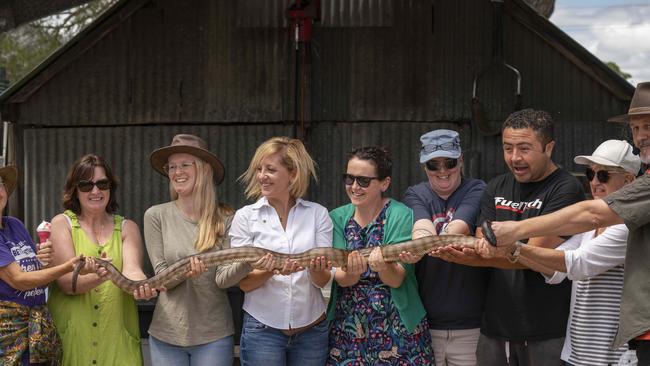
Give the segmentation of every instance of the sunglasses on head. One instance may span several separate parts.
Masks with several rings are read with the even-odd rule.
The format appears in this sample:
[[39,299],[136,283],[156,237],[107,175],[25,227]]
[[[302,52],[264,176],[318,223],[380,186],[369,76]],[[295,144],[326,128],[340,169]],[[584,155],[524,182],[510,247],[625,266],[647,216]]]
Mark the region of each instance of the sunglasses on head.
[[356,181],[359,186],[363,188],[367,188],[370,184],[373,179],[378,179],[380,178],[376,177],[356,176],[349,174],[345,173],[341,176],[343,176],[344,184],[349,186],[353,185],[355,181]]
[[[427,170],[432,171],[436,171],[441,169],[441,165],[439,161],[431,160],[430,160],[425,163]],[[458,164],[458,159],[454,159],[448,158],[446,159],[445,159],[443,164],[446,169],[449,170],[454,169]]]
[[594,170],[589,167],[587,167],[585,173],[586,177],[590,183],[592,181],[594,177],[596,177],[600,183],[606,184],[609,180],[610,178],[610,174],[622,174],[622,172],[612,172],[605,170],[594,171]]
[[104,191],[110,189],[111,187],[111,182],[107,179],[102,179],[95,182],[88,180],[82,180],[77,183],[77,188],[82,192],[90,192],[93,188],[95,186],[100,190]]

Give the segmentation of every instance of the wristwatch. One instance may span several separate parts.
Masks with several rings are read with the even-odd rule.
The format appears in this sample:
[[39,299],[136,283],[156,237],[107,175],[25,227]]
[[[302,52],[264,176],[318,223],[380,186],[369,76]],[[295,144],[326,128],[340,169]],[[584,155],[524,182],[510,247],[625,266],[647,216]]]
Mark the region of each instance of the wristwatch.
[[518,261],[520,254],[521,248],[524,244],[518,241],[515,244],[515,248],[511,253],[506,256],[507,260],[511,263],[515,263]]

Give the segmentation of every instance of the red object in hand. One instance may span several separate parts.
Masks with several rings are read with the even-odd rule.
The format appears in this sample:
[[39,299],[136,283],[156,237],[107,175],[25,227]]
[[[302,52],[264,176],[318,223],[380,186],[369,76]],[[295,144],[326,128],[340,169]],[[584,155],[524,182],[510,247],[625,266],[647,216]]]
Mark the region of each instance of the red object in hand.
[[51,225],[48,221],[44,221],[39,224],[37,228],[37,232],[40,242],[41,243],[45,242],[50,236],[50,229]]

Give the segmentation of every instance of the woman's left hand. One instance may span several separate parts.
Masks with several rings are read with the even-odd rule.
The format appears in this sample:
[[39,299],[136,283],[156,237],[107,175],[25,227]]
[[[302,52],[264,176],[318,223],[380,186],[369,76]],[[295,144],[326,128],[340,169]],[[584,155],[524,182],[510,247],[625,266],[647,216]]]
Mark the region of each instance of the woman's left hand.
[[48,267],[51,262],[52,262],[53,258],[54,251],[50,239],[45,240],[47,241],[37,244],[37,249],[36,256],[39,261],[43,267]]
[[206,265],[202,262],[198,256],[195,256],[190,258],[190,269],[186,274],[187,278],[197,278],[208,270]]
[[313,273],[314,272],[330,272],[332,268],[332,262],[327,260],[326,257],[323,256],[310,260],[310,262],[309,271]]
[[368,258],[368,263],[372,271],[379,272],[384,270],[388,267],[384,259],[381,251],[381,247],[377,246],[371,252]]
[[[148,300],[157,296],[158,296],[158,292],[156,289],[152,288],[147,284],[144,284],[133,291],[133,297],[137,300]],[[165,289],[161,289],[162,292]]]
[[282,269],[274,271],[274,274],[289,275],[293,273],[298,272],[304,270],[304,267],[300,266],[296,261],[287,259]]

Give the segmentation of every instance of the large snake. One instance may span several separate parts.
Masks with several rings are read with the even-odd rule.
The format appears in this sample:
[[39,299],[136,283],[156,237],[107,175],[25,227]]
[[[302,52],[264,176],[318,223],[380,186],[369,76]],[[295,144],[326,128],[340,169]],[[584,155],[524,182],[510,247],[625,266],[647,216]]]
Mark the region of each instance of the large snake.
[[[280,253],[258,247],[247,246],[188,256],[175,262],[167,268],[154,276],[144,280],[134,281],[127,278],[108,261],[98,258],[93,258],[98,266],[107,269],[108,277],[117,287],[128,293],[132,293],[136,289],[146,284],[152,289],[167,288],[172,288],[187,279],[186,275],[190,268],[190,261],[191,257],[197,257],[208,267],[234,263],[246,262],[251,263],[255,262],[265,255],[271,253],[274,258],[274,268],[279,269],[283,268],[286,259],[295,261],[304,268],[308,268],[312,259],[324,257],[331,262],[333,267],[345,267],[347,263],[347,258],[351,251],[326,247],[315,248],[298,254],[290,254]],[[385,262],[392,262],[399,261],[399,255],[403,252],[408,252],[417,257],[422,257],[436,248],[451,245],[462,247],[474,248],[477,238],[471,236],[457,235],[434,235],[390,245],[380,246]],[[496,241],[489,222],[485,221],[482,226],[483,233],[490,244],[495,245]],[[72,292],[76,293],[77,278],[85,262],[85,257],[74,267],[72,282]],[[367,247],[357,251],[363,256],[367,258],[375,247]]]

